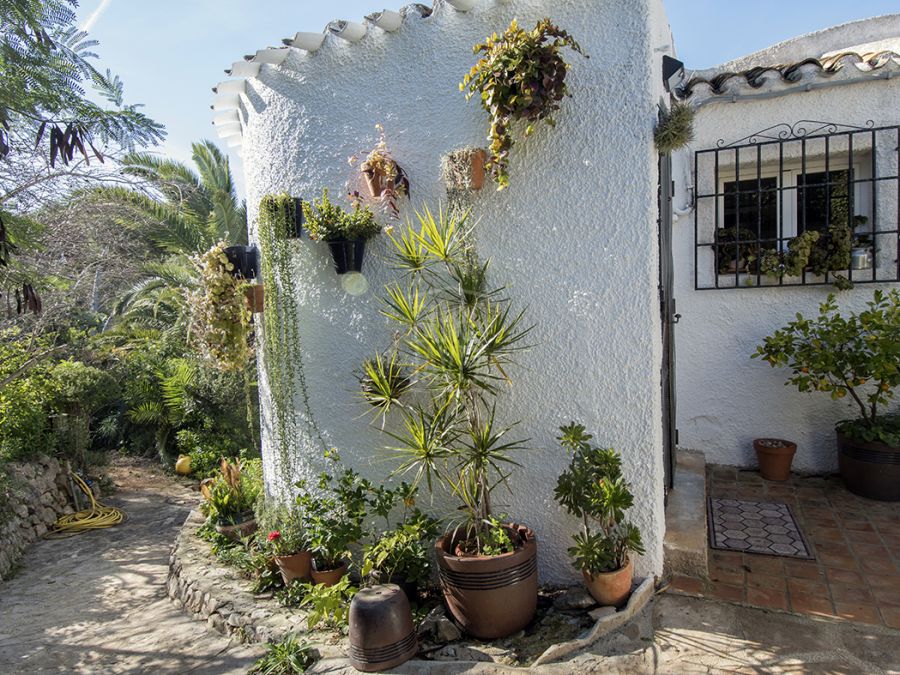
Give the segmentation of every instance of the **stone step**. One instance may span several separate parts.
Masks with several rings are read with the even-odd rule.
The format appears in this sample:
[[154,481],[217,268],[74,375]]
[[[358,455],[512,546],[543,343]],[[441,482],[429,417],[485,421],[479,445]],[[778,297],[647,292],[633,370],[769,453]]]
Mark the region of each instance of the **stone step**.
[[679,449],[676,453],[675,486],[669,493],[666,511],[666,532],[664,542],[664,573],[667,578],[678,575],[700,578],[708,578],[707,550],[708,546],[706,508],[706,462],[703,452]]

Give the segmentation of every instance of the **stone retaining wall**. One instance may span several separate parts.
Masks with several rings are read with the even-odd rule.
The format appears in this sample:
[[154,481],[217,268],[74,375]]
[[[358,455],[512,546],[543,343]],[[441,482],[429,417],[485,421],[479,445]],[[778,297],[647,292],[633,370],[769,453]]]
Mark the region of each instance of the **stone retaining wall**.
[[45,456],[38,456],[30,463],[9,463],[5,468],[11,479],[12,498],[7,512],[0,515],[0,581],[10,576],[20,558],[29,545],[44,535],[61,515],[74,512],[69,500],[66,471],[56,459]]

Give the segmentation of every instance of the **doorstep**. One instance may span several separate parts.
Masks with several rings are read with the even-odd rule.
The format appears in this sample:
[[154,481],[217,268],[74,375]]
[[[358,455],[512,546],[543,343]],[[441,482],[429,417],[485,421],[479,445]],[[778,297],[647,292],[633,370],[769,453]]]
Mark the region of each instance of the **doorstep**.
[[675,486],[669,493],[666,511],[666,530],[664,542],[664,575],[668,578],[679,576],[705,579],[708,575],[707,548],[706,489],[706,462],[703,452],[678,449],[676,453]]

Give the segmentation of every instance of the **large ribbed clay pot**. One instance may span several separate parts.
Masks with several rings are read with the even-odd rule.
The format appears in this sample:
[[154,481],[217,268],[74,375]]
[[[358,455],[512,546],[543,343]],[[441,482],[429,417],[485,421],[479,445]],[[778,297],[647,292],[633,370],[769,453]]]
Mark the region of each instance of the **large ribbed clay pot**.
[[860,496],[870,499],[895,502],[900,501],[900,447],[893,447],[880,442],[865,442],[857,441],[837,431],[838,458],[841,477],[848,490]]
[[787,481],[790,477],[790,469],[797,447],[795,443],[781,439],[767,438],[760,438],[752,441],[757,455],[760,474],[764,479],[772,481]]
[[625,566],[613,572],[590,574],[586,571],[582,571],[586,586],[591,596],[602,606],[614,606],[618,607],[624,604],[630,595],[633,581],[633,566],[629,557]]
[[397,585],[387,584],[361,589],[352,600],[349,611],[349,655],[352,666],[361,672],[378,672],[398,666],[417,654],[418,647],[410,605],[404,592]]
[[348,565],[347,561],[343,561],[340,567],[329,570],[317,570],[313,559],[310,571],[311,577],[314,583],[328,586],[332,586],[338,583],[345,574],[346,576],[348,569]]
[[521,525],[512,525],[523,543],[515,552],[494,556],[459,556],[451,554],[457,543],[448,534],[439,539],[435,546],[442,590],[447,607],[461,627],[470,635],[483,639],[506,637],[524,628],[532,619],[536,610],[538,589],[536,537],[531,529]]
[[311,574],[311,553],[308,551],[302,551],[293,555],[279,556],[274,557],[275,562],[281,573],[283,580],[286,585],[296,579],[309,579]]

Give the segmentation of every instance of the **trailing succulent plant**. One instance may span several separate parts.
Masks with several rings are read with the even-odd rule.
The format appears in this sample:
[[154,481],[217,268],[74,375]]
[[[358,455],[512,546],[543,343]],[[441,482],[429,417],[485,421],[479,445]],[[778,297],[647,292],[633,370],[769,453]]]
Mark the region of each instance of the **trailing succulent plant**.
[[682,102],[675,102],[670,109],[661,111],[659,121],[654,134],[654,140],[657,150],[661,154],[668,154],[685,146],[693,140],[694,134],[693,124],[695,113],[691,106]]
[[531,31],[522,30],[514,19],[508,29],[500,35],[494,34],[473,48],[474,53],[483,55],[460,84],[460,90],[465,91],[467,100],[478,94],[482,105],[490,116],[490,154],[486,166],[501,190],[509,185],[508,167],[510,150],[513,146],[512,125],[521,119],[528,123],[523,134],[527,136],[534,132],[534,124],[542,120],[551,126],[556,125],[553,116],[560,107],[560,103],[569,93],[566,83],[566,77],[569,66],[561,55],[562,48],[568,47],[587,58],[577,41],[547,18],[539,21]]

